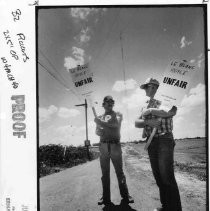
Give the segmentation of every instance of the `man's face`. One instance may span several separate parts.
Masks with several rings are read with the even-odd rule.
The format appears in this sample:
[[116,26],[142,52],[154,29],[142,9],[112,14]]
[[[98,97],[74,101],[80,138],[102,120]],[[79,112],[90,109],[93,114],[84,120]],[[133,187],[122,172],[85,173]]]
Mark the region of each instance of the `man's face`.
[[103,106],[106,112],[107,111],[109,111],[107,112],[112,111],[114,104],[115,103],[111,100],[107,101],[105,101],[103,105]]
[[158,88],[158,86],[154,84],[148,84],[145,88],[146,96],[150,97],[154,97],[155,94]]

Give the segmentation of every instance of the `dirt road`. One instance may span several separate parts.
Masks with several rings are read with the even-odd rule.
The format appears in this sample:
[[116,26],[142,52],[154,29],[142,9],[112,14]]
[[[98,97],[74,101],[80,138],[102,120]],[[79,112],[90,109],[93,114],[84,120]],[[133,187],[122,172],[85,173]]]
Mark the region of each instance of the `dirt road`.
[[[40,207],[41,211],[94,211],[107,210],[109,209],[97,205],[97,201],[101,196],[101,172],[98,159],[87,163],[74,167],[52,175],[41,178],[40,183]],[[146,153],[140,153],[131,146],[127,146],[123,148],[124,167],[130,195],[132,195],[135,201],[135,203],[128,206],[120,205],[121,200],[116,176],[113,168],[111,164],[111,187],[113,207],[111,210],[118,211],[151,211],[156,207],[160,206],[158,190],[152,175],[147,155]],[[206,202],[206,183],[184,173],[176,172],[176,177],[180,192],[182,201],[183,211],[202,211],[206,210],[205,200]]]

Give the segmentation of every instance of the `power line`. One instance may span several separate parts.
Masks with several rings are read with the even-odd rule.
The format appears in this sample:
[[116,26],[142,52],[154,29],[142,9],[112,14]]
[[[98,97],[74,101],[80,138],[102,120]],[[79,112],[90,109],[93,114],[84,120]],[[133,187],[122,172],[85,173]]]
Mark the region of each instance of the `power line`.
[[56,73],[58,73],[59,76],[65,81],[65,80],[62,75],[61,75],[59,71],[57,71],[57,69],[55,67],[50,61],[47,57],[41,50],[40,48],[39,50],[40,52],[43,56],[48,62],[53,69],[54,69]]
[[[125,90],[126,92],[126,88],[125,77],[125,70],[124,57],[123,45],[122,40],[122,32],[120,32],[120,36],[121,50],[122,59],[123,67],[123,76],[124,82]],[[127,96],[127,91],[126,94]]]
[[40,61],[38,61],[38,64],[44,68],[44,70],[45,70],[56,80],[68,90],[71,90],[63,83],[53,74],[42,64],[41,65]]
[[[112,32],[112,30],[114,26],[114,24],[115,26],[119,18],[121,10],[121,9],[120,7],[118,14],[117,13],[115,17],[115,21],[113,21],[113,24],[111,26],[110,30],[109,29],[106,35],[106,38],[105,38],[101,48],[100,47],[101,51],[96,53],[98,54],[97,55],[95,59],[96,60],[101,57],[102,52],[104,47],[108,40],[110,36],[110,32]],[[110,52],[109,50],[108,52]],[[106,53],[107,55],[107,52]]]
[[72,90],[68,87],[62,82],[52,73],[42,64],[41,65],[40,61],[38,61],[38,64],[49,74],[57,81],[63,86],[65,87],[67,91],[71,91],[75,96],[79,98],[79,100],[80,100],[79,96]]
[[[43,56],[48,62],[55,71],[63,80],[64,82],[65,80],[61,74],[60,73],[50,61],[47,57],[41,50],[40,48],[39,50],[40,52]],[[59,80],[58,79],[57,77],[53,76],[54,78],[55,79],[59,81],[59,83],[61,83],[67,90],[72,92],[80,101],[81,99],[80,98],[75,92],[65,85],[65,83],[63,83]],[[53,74],[49,72],[49,71],[48,69],[47,71],[52,75]],[[42,66],[44,69],[43,65]],[[46,67],[45,68],[46,70]]]
[[[132,20],[132,18],[134,14],[132,14],[129,20],[125,26],[123,26],[125,27],[121,26],[122,25],[119,21],[119,17],[122,9],[121,7],[120,10],[118,14],[115,19],[116,19],[115,23],[114,21],[111,28],[109,32],[112,31],[111,29],[112,29],[114,25],[116,25],[117,19],[120,26],[119,27],[117,28],[121,28],[121,30],[120,30],[122,34],[122,31],[125,31],[126,29],[129,25]],[[108,57],[107,56],[115,46],[116,45],[112,45],[111,48],[107,49],[107,51],[105,52],[103,57],[106,58],[104,57]],[[100,52],[96,58],[97,58],[97,59],[101,57],[101,52],[103,51],[100,51]],[[114,40],[117,39],[116,42],[118,42],[118,34]],[[108,37],[109,33],[108,33],[106,37],[106,41],[108,40]],[[104,41],[103,48],[104,46],[106,42],[105,43]]]
[[[127,26],[128,27],[132,20],[132,18],[134,15],[134,14],[133,12],[129,20],[125,26],[123,27],[120,21],[119,24],[119,26],[118,29],[119,27],[122,35],[122,32],[126,30]],[[110,49],[107,50],[106,54],[104,54],[104,58],[105,57],[110,53],[114,46],[113,44]],[[118,15],[118,19],[120,15],[121,10]],[[118,34],[117,37],[115,38],[118,38]],[[121,7],[120,9],[122,10]]]

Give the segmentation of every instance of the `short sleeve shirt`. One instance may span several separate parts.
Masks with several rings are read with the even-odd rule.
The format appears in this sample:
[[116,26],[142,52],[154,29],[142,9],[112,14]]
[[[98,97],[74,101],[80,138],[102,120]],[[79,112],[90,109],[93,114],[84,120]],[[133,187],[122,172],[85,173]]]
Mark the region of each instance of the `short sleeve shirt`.
[[[172,117],[164,118],[163,117],[161,118],[151,114],[148,115],[144,118],[147,119],[155,119],[159,118],[161,119],[161,123],[159,128],[157,129],[156,134],[157,135],[163,134],[165,133],[172,132],[173,128],[173,121]],[[154,99],[150,99],[147,103],[147,108],[159,108],[161,104],[160,101]],[[148,137],[150,136],[153,130],[153,128],[147,125],[144,128],[143,134],[143,138]]]
[[101,140],[112,141],[119,141],[120,139],[120,124],[122,124],[118,121],[117,117],[117,113],[113,111],[109,113],[104,113],[103,115],[99,116],[99,120],[100,119],[106,122],[111,124],[115,124],[115,123],[119,124],[119,127],[114,127],[116,128],[110,127],[104,127],[106,126],[102,127],[100,125],[101,135],[100,133],[100,138]]

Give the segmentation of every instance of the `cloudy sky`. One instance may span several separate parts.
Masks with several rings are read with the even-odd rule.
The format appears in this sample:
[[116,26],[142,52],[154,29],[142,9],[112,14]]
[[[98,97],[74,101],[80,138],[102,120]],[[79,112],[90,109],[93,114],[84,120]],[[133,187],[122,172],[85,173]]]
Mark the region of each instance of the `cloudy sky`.
[[[160,79],[171,60],[175,59],[186,60],[197,67],[188,91],[174,119],[174,138],[205,136],[205,77],[204,66],[205,62],[204,45],[204,33],[203,10],[198,7],[137,7],[133,8],[129,7],[89,8],[66,8],[38,9],[38,57],[39,119],[40,145],[47,144],[83,145],[85,138],[85,108],[74,106],[85,102],[76,92],[68,69],[88,62],[94,75],[94,99],[99,103],[95,106],[98,114],[103,113],[102,102],[104,95],[112,95],[115,100],[114,110],[122,112],[124,117],[121,131],[122,141],[141,140],[142,130],[134,128],[134,121],[138,117],[146,99],[144,91],[139,89],[139,85],[149,77]],[[95,134],[95,126],[92,110],[88,108],[88,118],[89,140],[94,144],[100,139]],[[124,58],[122,61],[121,46],[123,46]],[[120,34],[122,39],[120,42]]]

